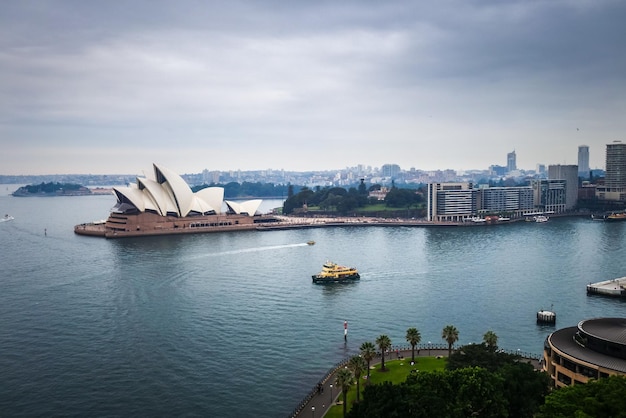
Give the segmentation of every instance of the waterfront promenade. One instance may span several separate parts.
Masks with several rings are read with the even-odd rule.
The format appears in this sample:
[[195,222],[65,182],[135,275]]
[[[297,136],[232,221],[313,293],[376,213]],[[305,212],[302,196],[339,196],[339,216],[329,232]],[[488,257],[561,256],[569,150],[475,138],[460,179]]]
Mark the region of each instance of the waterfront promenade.
[[[341,390],[335,386],[336,372],[348,363],[349,357],[333,366],[329,371],[312,389],[298,406],[294,410],[289,416],[289,418],[322,418],[334,404],[341,404]],[[415,347],[415,357],[448,357],[448,349],[447,344],[434,344],[429,346],[425,344],[421,344]],[[412,351],[410,347],[400,347],[391,349],[385,357],[385,361],[401,359],[410,362]],[[541,370],[538,356],[527,353],[520,353],[524,361],[530,362],[536,370]],[[378,355],[371,362],[370,369],[381,362],[382,357]],[[356,390],[356,385],[351,388],[351,391]]]

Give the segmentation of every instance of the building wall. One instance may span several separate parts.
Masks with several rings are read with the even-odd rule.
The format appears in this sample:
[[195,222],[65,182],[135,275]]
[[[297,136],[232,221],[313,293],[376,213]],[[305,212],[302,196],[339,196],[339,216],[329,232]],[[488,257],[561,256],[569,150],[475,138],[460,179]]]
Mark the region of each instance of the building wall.
[[555,213],[563,213],[566,209],[566,184],[565,180],[545,180],[532,180],[531,185],[534,196],[534,204],[535,210],[542,212]]
[[531,187],[494,187],[480,189],[480,203],[479,207],[481,212],[486,213],[493,213],[512,212],[517,213],[534,209],[533,191]]

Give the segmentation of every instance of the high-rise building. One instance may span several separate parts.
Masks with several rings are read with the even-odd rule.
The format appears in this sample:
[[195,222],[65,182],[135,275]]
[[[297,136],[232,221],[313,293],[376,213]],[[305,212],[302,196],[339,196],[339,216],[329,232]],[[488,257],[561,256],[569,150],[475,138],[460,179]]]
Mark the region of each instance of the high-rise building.
[[565,180],[565,210],[572,210],[576,206],[578,194],[578,166],[574,165],[548,165],[548,180]]
[[511,172],[517,170],[516,161],[516,155],[515,151],[513,151],[507,154],[507,172]]
[[607,144],[606,153],[606,166],[605,185],[610,188],[614,188],[618,189],[626,188],[626,144],[619,141],[615,141],[611,144]]
[[578,174],[580,177],[587,178],[589,175],[590,168],[589,167],[589,146],[585,145],[580,145],[578,148]]
[[381,173],[383,177],[393,178],[397,178],[400,174],[401,170],[400,166],[396,164],[383,164],[381,168]]
[[597,187],[596,194],[599,199],[619,201],[626,201],[626,145],[620,141],[615,141],[606,145],[606,164],[605,183],[603,187]]

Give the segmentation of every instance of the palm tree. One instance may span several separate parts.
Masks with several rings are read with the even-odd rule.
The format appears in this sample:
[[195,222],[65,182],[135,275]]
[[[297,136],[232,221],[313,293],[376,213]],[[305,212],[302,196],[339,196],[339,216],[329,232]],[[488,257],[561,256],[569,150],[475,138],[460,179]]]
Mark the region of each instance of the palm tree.
[[412,348],[412,362],[414,362],[415,361],[414,357],[415,345],[420,343],[421,339],[421,335],[419,331],[415,328],[411,328],[407,329],[406,336],[406,340],[411,344]]
[[386,371],[385,364],[385,351],[391,347],[391,342],[390,338],[386,335],[382,334],[376,339],[376,343],[381,351],[382,355],[381,364],[381,371]]
[[488,330],[483,336],[483,341],[489,350],[494,351],[497,349],[497,342],[498,338],[494,331]]
[[459,338],[459,333],[457,329],[452,325],[448,325],[443,328],[442,334],[442,338],[445,339],[448,344],[449,348],[449,351],[448,356],[452,355],[451,354],[452,346]]
[[350,388],[354,383],[354,376],[350,370],[346,368],[342,368],[337,372],[336,376],[335,385],[341,389],[343,397],[343,417],[345,418],[347,410],[347,394]]
[[364,359],[359,355],[351,357],[348,363],[348,367],[352,372],[356,381],[356,402],[359,402],[360,398],[360,378],[362,373],[366,368],[366,363]]
[[376,356],[376,350],[374,344],[370,342],[365,342],[360,346],[361,354],[362,358],[366,361],[367,365],[367,380],[369,384],[370,370],[370,366],[371,360]]

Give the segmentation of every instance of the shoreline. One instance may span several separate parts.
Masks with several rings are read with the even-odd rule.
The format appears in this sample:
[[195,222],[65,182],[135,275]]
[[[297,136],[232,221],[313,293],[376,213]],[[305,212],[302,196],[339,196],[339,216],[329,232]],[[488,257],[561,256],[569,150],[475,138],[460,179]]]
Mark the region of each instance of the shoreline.
[[[188,228],[175,226],[171,228],[164,227],[152,230],[141,229],[111,232],[106,229],[106,221],[99,221],[75,225],[74,232],[79,235],[109,238],[118,238],[152,236],[191,234],[213,233],[256,230],[257,231],[265,231],[314,228],[339,227],[367,227],[371,226],[378,227],[481,227],[512,224],[523,222],[528,222],[526,218],[518,218],[505,221],[483,222],[442,222],[428,221],[421,219],[350,217],[312,217],[277,215],[262,215],[277,220],[277,222],[244,223],[200,228]],[[574,214],[565,214],[551,215],[551,217],[586,217],[590,215],[578,213]]]
[[[341,394],[341,390],[338,389],[332,390],[330,384],[334,385],[336,372],[347,364],[350,358],[350,356],[335,365],[326,373],[295,408],[289,416],[289,418],[305,418],[310,416],[313,410],[317,416],[323,417],[334,405],[342,404],[337,400]],[[422,343],[415,346],[415,358],[424,357],[430,357],[443,358],[448,356],[448,348],[447,344],[441,343],[429,345]],[[405,360],[410,362],[412,351],[411,347],[402,346],[398,347],[393,346],[385,356],[385,360]],[[507,351],[511,354],[519,354],[523,360],[532,365],[535,370],[541,371],[540,356],[535,355],[528,353],[520,353],[512,351]],[[382,358],[378,352],[370,364],[370,369],[381,362]],[[327,391],[331,395],[325,395]],[[459,348],[453,348],[453,351]]]

